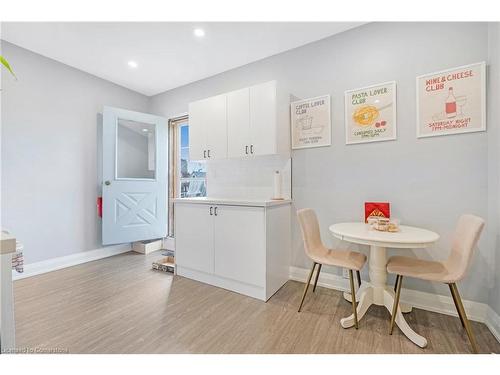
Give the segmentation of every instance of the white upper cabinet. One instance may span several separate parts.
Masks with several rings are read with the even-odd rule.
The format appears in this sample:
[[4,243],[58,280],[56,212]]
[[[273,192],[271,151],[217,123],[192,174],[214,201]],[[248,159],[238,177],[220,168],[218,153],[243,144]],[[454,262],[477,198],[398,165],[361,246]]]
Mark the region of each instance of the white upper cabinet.
[[206,108],[204,115],[205,115],[205,125],[207,137],[207,159],[216,159],[227,158],[227,129],[226,106],[226,95],[218,95],[205,100]]
[[227,93],[227,111],[228,133],[228,157],[242,157],[250,155],[250,119],[249,88],[239,90]]
[[206,151],[207,147],[206,140],[206,128],[204,123],[205,101],[203,100],[195,102],[189,104],[189,154],[190,160],[201,160],[206,158]]
[[[190,124],[190,155],[192,160],[222,158],[228,157],[232,158],[251,157],[257,155],[268,155],[289,152],[289,127],[287,117],[278,122],[277,107],[277,93],[276,80],[227,93],[206,99],[190,104],[189,110]],[[289,113],[287,107],[285,113]]]
[[249,91],[250,121],[250,135],[251,153],[254,155],[261,155],[276,154],[278,141],[277,136],[276,94],[276,82],[272,81],[266,83],[250,87]]
[[204,160],[227,158],[227,130],[226,107],[226,95],[224,94],[197,101],[189,104],[189,134],[190,160]]

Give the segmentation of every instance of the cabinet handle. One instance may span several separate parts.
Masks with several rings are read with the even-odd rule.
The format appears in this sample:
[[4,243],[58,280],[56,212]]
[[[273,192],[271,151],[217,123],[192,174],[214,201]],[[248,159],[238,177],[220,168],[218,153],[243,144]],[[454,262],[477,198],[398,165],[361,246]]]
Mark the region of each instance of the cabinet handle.
[[250,149],[251,154],[253,154],[253,144],[252,146],[251,144]]
[[207,152],[208,158],[210,158],[210,148]]
[[211,205],[210,210],[210,214],[212,217],[213,213],[213,208]]
[[206,158],[206,150],[204,150],[204,158]]
[[217,211],[218,207],[216,206],[214,209],[214,215],[217,216]]
[[248,146],[249,145],[245,146],[245,152],[248,156]]

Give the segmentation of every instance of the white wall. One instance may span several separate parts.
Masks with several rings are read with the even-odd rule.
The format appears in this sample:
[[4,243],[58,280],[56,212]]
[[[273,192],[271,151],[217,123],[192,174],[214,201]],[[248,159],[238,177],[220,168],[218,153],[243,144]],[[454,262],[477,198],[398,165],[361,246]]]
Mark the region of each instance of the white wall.
[[96,214],[97,180],[97,138],[98,115],[105,105],[146,112],[148,105],[147,97],[13,45],[2,41],[2,53],[7,56],[19,79],[15,81],[7,74],[2,74],[2,192],[2,226],[11,230],[25,244],[25,262],[30,263],[101,247],[100,224]]
[[[282,93],[295,97],[304,98],[327,94],[332,96],[333,143],[331,147],[293,151],[292,176],[293,197],[296,208],[312,207],[317,210],[325,243],[337,246],[347,246],[331,239],[327,228],[331,223],[362,219],[364,201],[391,201],[393,216],[400,218],[403,223],[428,228],[440,233],[441,239],[436,246],[425,250],[399,250],[398,254],[413,255],[425,258],[442,259],[448,255],[453,228],[460,214],[466,212],[490,218],[489,200],[497,196],[496,190],[490,194],[489,163],[497,169],[497,161],[489,159],[489,133],[499,125],[490,122],[488,132],[422,139],[416,139],[415,120],[415,77],[421,74],[481,61],[488,61],[488,25],[479,23],[378,23],[367,25],[218,75],[153,97],[151,101],[151,112],[170,117],[188,110],[188,102],[265,81],[276,79]],[[398,118],[398,139],[394,141],[346,146],[344,140],[343,91],[389,80],[397,80]],[[493,258],[496,240],[496,223],[489,223],[479,245],[470,274],[460,286],[464,298],[487,303],[495,272]],[[294,222],[292,265],[309,268],[309,262],[304,253],[298,225]],[[449,294],[447,286],[409,280],[405,287],[443,294]],[[373,159],[382,154],[389,162],[382,165]],[[366,252],[366,247],[350,246]],[[285,104],[279,111],[289,111]]]

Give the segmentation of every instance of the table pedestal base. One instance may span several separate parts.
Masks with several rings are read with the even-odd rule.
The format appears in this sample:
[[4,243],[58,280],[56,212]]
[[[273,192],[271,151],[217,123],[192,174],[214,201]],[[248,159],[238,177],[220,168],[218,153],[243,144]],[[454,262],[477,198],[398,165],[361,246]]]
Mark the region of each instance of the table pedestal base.
[[[370,252],[369,267],[370,282],[363,282],[357,293],[356,292],[358,301],[357,310],[358,322],[362,319],[368,309],[372,304],[380,306],[385,306],[391,315],[395,297],[394,289],[386,284],[387,278],[386,263],[387,265],[386,252],[386,248],[378,246],[371,246]],[[411,311],[411,306],[400,304],[397,310],[395,322],[402,332],[413,342],[420,347],[424,348],[427,344],[427,340],[422,336],[418,335],[407,323],[402,313],[402,308],[406,311]],[[352,314],[348,317],[341,319],[341,324],[343,328],[348,328],[354,326],[354,315]],[[386,328],[389,333],[389,321]],[[351,299],[349,294],[349,300]]]
[[[404,314],[409,313],[412,311],[412,305],[400,302],[400,306],[399,304],[402,313]],[[350,293],[348,292],[343,292],[343,296],[346,301],[350,302],[352,301],[352,297]],[[357,294],[356,297],[358,303],[359,301],[360,297],[357,291],[356,293]]]
[[[375,288],[372,284],[367,282],[362,284],[362,285],[358,292],[359,300],[357,310],[358,321],[361,321],[368,309],[372,304],[379,305],[381,304],[374,302],[374,292]],[[418,334],[409,326],[401,312],[401,308],[398,309],[395,322],[402,332],[415,344],[423,348],[427,346],[427,340],[422,336]],[[392,310],[395,297],[393,289],[387,288],[383,290],[383,302],[381,305],[386,307],[388,311],[392,314]],[[340,321],[343,328],[349,328],[354,326],[354,315],[352,314],[348,317],[344,318]],[[388,320],[387,327],[387,333],[389,336],[389,327],[390,323]],[[362,329],[362,325],[360,325],[360,329]]]

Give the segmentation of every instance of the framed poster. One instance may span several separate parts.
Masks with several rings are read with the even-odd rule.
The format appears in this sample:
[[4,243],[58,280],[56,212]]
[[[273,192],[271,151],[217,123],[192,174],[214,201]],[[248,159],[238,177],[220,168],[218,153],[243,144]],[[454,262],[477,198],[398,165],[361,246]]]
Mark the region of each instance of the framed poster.
[[391,81],[345,92],[345,120],[346,144],[354,144],[381,141],[392,140],[396,139],[396,82]]
[[482,131],[486,131],[486,67],[485,62],[474,64],[423,75],[416,78],[417,94],[417,137],[425,137]]
[[298,149],[316,147],[331,146],[331,124],[330,101],[330,94],[318,97],[297,101],[291,103],[291,121],[292,149]]

